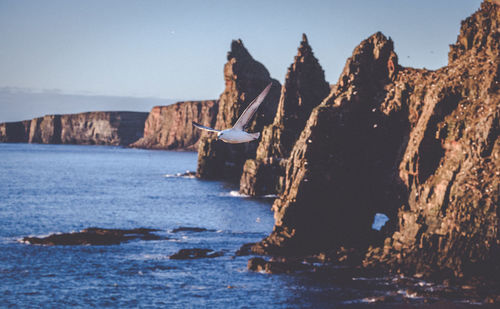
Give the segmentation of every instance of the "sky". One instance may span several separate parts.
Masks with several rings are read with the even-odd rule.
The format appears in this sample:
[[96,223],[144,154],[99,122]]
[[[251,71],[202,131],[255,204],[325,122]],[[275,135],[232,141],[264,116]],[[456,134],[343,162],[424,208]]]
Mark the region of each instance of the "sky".
[[288,67],[292,63],[303,33],[307,34],[311,46],[325,72],[327,82],[336,83],[347,58],[361,41],[377,31],[381,31],[394,40],[396,52],[402,65],[421,68],[436,69],[447,64],[448,46],[456,41],[461,21],[479,8],[481,0],[310,0],[304,1],[216,0],[70,0],[0,0],[0,87],[26,88],[35,91],[50,91],[59,93],[164,98],[182,100],[217,98],[224,89],[223,68],[232,39],[240,39],[255,59],[265,65],[273,77],[283,82]]

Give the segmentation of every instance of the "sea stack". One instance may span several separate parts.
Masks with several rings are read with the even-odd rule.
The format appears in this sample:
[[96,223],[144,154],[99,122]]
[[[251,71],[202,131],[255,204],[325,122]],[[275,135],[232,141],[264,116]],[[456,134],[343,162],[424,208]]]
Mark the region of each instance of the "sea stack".
[[[249,127],[247,132],[260,132],[265,126],[271,124],[275,115],[279,97],[279,90],[281,86],[279,82],[271,78],[267,69],[253,58],[244,46],[241,40],[234,40],[231,45],[231,49],[227,57],[228,61],[224,67],[225,90],[220,97],[215,129],[226,129],[231,127],[246,107],[269,83],[273,84],[269,93],[259,108],[254,119]],[[228,144],[217,140],[213,133],[203,132],[198,150],[198,161],[197,176],[206,179],[221,179],[238,183],[240,179],[244,163],[247,159],[254,158],[257,146],[257,141],[243,144]]]
[[325,79],[324,72],[314,55],[306,35],[304,34],[293,63],[289,66],[283,85],[276,115],[272,124],[264,128],[255,159],[250,159],[245,162],[243,173],[240,182],[240,192],[251,196],[274,194],[281,192],[284,175],[284,167],[294,145],[305,125],[313,108],[320,104],[330,91],[330,87]]

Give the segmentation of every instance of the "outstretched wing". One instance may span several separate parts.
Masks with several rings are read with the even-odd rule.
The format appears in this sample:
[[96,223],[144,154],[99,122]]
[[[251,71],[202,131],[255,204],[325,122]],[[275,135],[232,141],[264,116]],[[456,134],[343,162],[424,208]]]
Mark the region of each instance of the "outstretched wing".
[[236,122],[233,127],[235,129],[242,130],[247,126],[249,122],[268,93],[273,83],[269,83],[266,87],[247,107]]
[[220,132],[220,131],[215,129],[204,126],[193,121],[192,123],[193,125],[194,126],[200,129],[212,132]]

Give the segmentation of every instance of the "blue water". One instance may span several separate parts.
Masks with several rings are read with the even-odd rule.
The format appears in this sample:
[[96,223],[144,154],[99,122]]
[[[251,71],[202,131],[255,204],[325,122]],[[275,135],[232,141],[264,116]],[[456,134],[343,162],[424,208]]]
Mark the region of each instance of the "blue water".
[[[319,308],[370,302],[370,297],[384,294],[390,289],[386,281],[373,288],[367,286],[368,280],[356,278],[342,282],[326,280],[307,273],[288,275],[271,275],[247,271],[246,265],[249,257],[237,257],[233,254],[243,244],[260,240],[272,231],[273,217],[270,208],[272,200],[243,198],[234,194],[236,188],[223,183],[175,176],[188,170],[195,170],[197,157],[196,153],[139,150],[100,146],[46,145],[24,144],[0,144],[0,307],[11,308],[93,308],[136,308],[270,308],[310,307]],[[138,240],[112,246],[41,246],[24,244],[18,240],[25,236],[77,231],[88,227],[119,228],[135,228],[142,227],[160,229],[169,240],[142,241]],[[224,256],[210,259],[186,260],[171,260],[167,257],[183,248],[206,248],[224,252]],[[170,233],[173,229],[182,226],[207,228],[205,232]]]

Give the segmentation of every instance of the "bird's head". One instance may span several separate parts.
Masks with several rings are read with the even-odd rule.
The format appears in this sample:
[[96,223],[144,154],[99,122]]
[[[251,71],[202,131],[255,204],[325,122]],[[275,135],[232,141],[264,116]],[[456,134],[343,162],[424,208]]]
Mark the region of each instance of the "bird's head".
[[217,135],[217,139],[219,139],[223,136],[223,132],[218,132]]

